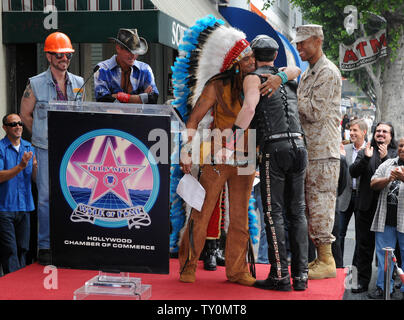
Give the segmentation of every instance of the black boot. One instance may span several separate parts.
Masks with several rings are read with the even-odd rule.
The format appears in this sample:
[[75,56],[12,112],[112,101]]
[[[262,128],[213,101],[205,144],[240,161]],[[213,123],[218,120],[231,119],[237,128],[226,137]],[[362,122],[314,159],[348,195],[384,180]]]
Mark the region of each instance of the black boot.
[[225,266],[225,258],[223,252],[223,250],[219,248],[215,250],[217,251],[215,252],[217,265],[221,266]]
[[224,230],[221,230],[221,234],[219,239],[217,240],[217,244],[216,259],[217,265],[221,266],[225,266],[225,254],[226,238],[226,234]]
[[216,240],[207,239],[205,242],[205,248],[204,265],[204,269],[207,270],[211,271],[215,271],[217,267],[216,255],[217,247]]
[[273,277],[270,274],[266,280],[257,280],[254,285],[254,287],[255,287],[268,290],[285,291],[290,291],[292,290],[290,282],[290,276],[286,275],[281,278]]
[[297,291],[303,291],[307,289],[308,285],[308,273],[304,272],[305,273],[301,273],[296,276],[293,276],[293,289]]

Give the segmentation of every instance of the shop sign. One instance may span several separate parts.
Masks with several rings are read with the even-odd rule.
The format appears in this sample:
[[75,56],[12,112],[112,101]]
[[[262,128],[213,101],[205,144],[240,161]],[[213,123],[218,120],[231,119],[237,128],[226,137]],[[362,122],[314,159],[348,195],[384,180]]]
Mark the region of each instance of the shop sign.
[[340,64],[340,69],[343,71],[351,71],[359,68],[363,66],[371,64],[377,61],[378,59],[387,55],[387,51],[386,30],[381,30],[375,34],[367,37],[363,37],[358,39],[351,45],[346,45],[341,43],[339,48]]

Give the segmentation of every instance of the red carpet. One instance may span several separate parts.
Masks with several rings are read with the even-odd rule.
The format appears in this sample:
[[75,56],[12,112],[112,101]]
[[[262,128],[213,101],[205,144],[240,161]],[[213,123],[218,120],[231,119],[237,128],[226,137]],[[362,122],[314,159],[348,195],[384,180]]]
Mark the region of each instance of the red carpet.
[[[140,274],[131,274],[131,276],[140,277],[143,283],[152,285],[152,295],[151,300],[271,300],[342,300],[344,289],[344,281],[345,277],[343,269],[337,269],[337,278],[331,279],[309,281],[309,286],[307,290],[302,292],[279,292],[259,289],[231,283],[226,280],[224,267],[220,267],[215,271],[204,271],[202,261],[198,266],[196,283],[191,284],[178,282],[178,259],[170,259],[170,275]],[[23,269],[0,278],[0,300],[72,300],[74,291],[83,285],[88,280],[97,275],[98,271],[64,269],[57,269],[57,283],[50,283],[58,289],[46,289],[44,283],[49,285],[49,273],[44,273],[45,267],[35,263]],[[268,265],[256,264],[257,279],[265,279],[268,272]]]

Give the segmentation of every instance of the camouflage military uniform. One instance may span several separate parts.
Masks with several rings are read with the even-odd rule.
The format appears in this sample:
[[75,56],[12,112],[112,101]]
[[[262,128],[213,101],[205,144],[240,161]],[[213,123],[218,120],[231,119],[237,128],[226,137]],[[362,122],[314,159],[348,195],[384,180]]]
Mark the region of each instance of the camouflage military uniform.
[[341,117],[340,107],[341,95],[341,75],[336,66],[323,55],[315,64],[302,74],[298,89],[298,108],[301,122],[306,138],[309,162],[307,167],[306,184],[306,201],[309,226],[309,234],[315,245],[328,244],[335,240],[331,232],[333,228],[339,172],[340,158],[339,148],[341,140],[339,125]]

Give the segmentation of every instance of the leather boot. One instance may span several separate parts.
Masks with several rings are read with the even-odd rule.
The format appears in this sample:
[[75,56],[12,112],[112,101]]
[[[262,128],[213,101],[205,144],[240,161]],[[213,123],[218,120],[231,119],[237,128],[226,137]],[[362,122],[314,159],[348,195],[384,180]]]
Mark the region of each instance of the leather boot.
[[247,286],[253,286],[257,280],[253,277],[248,273],[242,273],[237,276],[237,278],[229,280],[232,282]]
[[196,278],[195,273],[196,269],[196,265],[193,265],[188,263],[185,267],[180,274],[180,280],[181,282],[190,283],[194,283]]
[[334,258],[332,254],[331,244],[322,244],[317,247],[317,257],[318,255],[317,261],[309,266],[309,271],[308,276],[310,280],[330,278],[336,278],[336,266]]
[[270,275],[269,275],[267,279],[263,280],[257,280],[254,285],[254,287],[260,288],[262,289],[280,291],[291,291],[292,289],[290,282],[290,278],[289,274],[287,275],[286,275],[281,278],[274,277]]
[[316,264],[318,263],[318,258],[315,259],[308,264],[308,267],[311,268]]
[[220,237],[217,241],[218,247],[218,249],[216,253],[216,261],[218,266],[225,266],[225,254],[226,238],[226,234],[224,230],[222,230],[221,233]]
[[205,249],[204,265],[204,269],[210,271],[215,271],[217,267],[216,256],[217,247],[217,243],[215,239],[207,239],[205,243]]
[[225,266],[225,258],[222,250],[221,249],[217,249],[216,252],[216,261],[217,265],[221,266]]
[[307,289],[308,287],[308,274],[306,273],[301,273],[297,276],[293,276],[293,289],[297,291],[303,291]]

